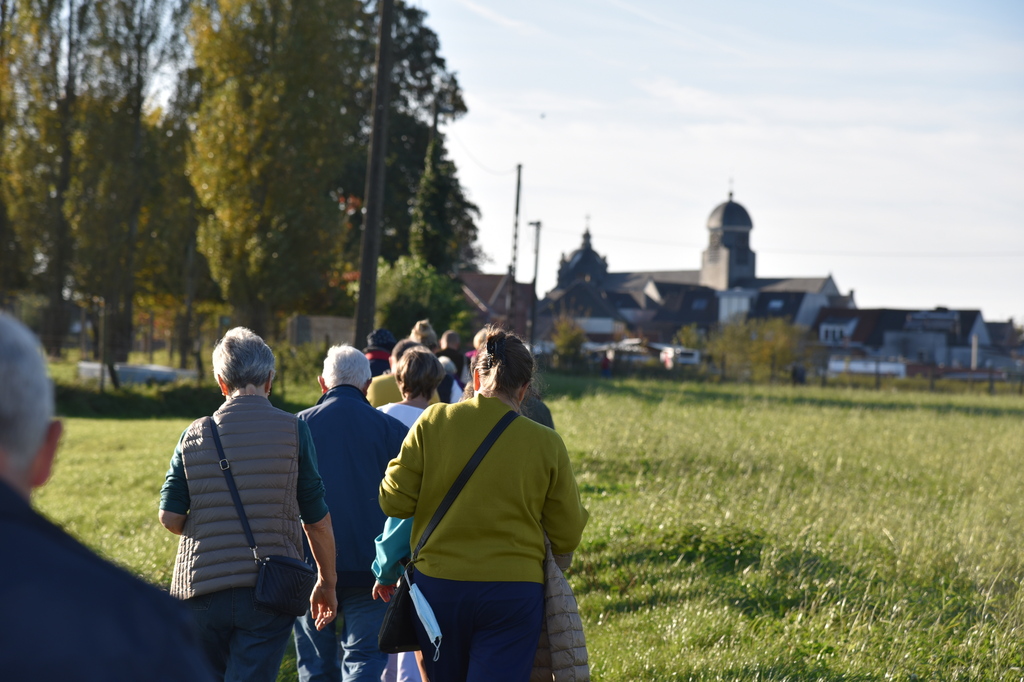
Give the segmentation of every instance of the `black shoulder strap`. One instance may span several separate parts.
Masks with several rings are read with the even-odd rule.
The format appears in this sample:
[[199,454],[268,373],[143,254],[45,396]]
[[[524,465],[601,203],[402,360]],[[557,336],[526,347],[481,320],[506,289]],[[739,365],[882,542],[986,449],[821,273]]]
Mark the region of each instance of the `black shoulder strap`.
[[434,514],[423,533],[412,555],[412,562],[416,561],[418,554],[428,538],[435,529],[479,464],[501,434],[519,415],[516,411],[508,411],[493,428],[478,448],[451,487]]
[[230,467],[230,463],[227,459],[221,441],[217,425],[212,416],[206,419],[212,431],[213,438],[220,458],[219,465],[224,474],[230,492],[244,530],[249,545],[253,552],[255,560],[259,563],[258,549],[239,495]]

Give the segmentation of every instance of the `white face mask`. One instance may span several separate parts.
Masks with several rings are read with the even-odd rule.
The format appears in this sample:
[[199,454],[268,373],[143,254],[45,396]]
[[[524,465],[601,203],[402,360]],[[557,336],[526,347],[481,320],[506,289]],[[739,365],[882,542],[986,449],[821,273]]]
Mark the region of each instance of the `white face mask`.
[[415,583],[410,586],[410,592],[416,612],[431,642],[435,647],[435,654],[433,660],[436,662],[439,656],[439,651],[442,635],[432,609],[424,596]]

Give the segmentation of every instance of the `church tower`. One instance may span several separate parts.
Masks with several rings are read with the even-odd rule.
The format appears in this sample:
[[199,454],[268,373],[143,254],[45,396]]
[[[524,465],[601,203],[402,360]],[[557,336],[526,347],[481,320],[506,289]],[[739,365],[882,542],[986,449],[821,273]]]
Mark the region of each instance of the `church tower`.
[[755,278],[755,255],[749,245],[749,236],[752,229],[752,220],[744,207],[732,200],[733,193],[730,191],[728,200],[715,208],[708,219],[709,241],[708,248],[703,252],[700,279],[702,285],[719,290],[726,290],[737,286],[741,281]]

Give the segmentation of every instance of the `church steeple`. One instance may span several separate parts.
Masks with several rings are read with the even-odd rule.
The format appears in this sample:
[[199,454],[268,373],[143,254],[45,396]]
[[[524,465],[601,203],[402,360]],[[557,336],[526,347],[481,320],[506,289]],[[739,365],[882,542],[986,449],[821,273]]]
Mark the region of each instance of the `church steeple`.
[[745,208],[733,200],[733,193],[730,188],[727,201],[716,207],[709,217],[707,225],[709,232],[709,245],[702,255],[701,284],[720,290],[733,288],[743,281],[755,279],[756,257],[749,244],[749,234],[753,227],[751,218]]
[[608,272],[606,260],[593,249],[588,224],[584,232],[581,247],[573,252],[567,257],[563,255],[559,270],[557,288],[564,289],[577,281],[590,281],[600,286],[604,281]]

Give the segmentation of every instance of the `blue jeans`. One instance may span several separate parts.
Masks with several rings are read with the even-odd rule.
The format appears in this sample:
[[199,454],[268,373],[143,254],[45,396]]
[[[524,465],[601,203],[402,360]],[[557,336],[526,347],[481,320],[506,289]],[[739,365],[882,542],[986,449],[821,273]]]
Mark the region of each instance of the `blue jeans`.
[[431,682],[529,682],[539,641],[544,611],[543,584],[526,582],[482,582],[460,581],[435,578],[416,571],[414,581],[432,608],[442,634],[442,641],[436,652],[418,618],[414,622],[422,649],[425,667]]
[[378,649],[378,635],[387,604],[380,600],[373,600],[370,587],[338,588],[339,613],[336,620],[321,631],[316,630],[315,623],[309,612],[297,619],[294,629],[297,658],[299,682],[379,682],[387,662],[387,656]]
[[232,588],[188,599],[184,602],[191,610],[202,647],[217,676],[227,682],[275,682],[294,618],[255,603],[253,588]]

